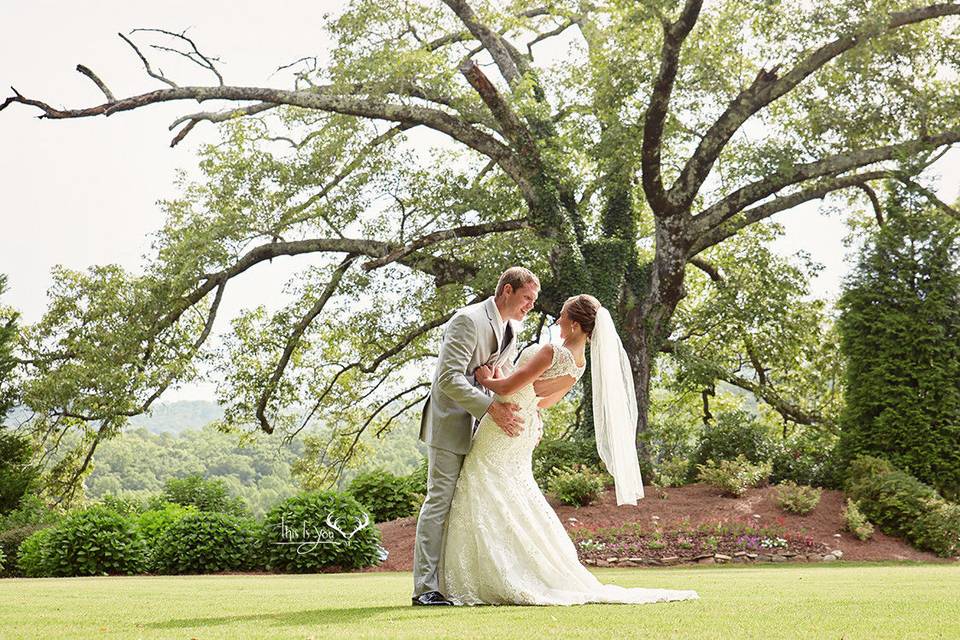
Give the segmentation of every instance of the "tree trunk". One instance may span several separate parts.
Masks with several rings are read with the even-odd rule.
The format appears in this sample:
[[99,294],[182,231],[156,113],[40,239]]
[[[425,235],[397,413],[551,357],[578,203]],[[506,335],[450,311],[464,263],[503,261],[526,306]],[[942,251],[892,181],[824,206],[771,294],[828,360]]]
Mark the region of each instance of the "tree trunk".
[[687,248],[682,231],[683,215],[677,215],[665,218],[657,218],[656,237],[656,253],[654,261],[638,269],[629,288],[634,300],[625,303],[622,337],[633,374],[638,408],[638,454],[642,470],[649,474],[653,465],[652,454],[649,444],[650,383],[660,346],[672,331],[671,320],[678,304],[686,294],[684,279]]

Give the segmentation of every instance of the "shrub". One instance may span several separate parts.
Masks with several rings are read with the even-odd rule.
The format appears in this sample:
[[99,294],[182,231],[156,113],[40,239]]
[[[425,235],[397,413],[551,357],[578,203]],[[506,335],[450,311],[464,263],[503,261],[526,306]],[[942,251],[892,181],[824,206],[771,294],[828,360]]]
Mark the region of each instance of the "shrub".
[[872,457],[864,456],[852,461],[848,481],[848,495],[857,501],[864,515],[886,533],[904,537],[918,548],[932,551],[943,557],[952,556],[960,552],[960,506],[948,503],[931,487],[924,484],[911,475],[896,468],[888,462]]
[[806,515],[815,509],[821,498],[822,490],[807,486],[799,485],[791,481],[785,481],[776,488],[776,501],[779,507],[786,511],[802,515]]
[[53,527],[48,527],[36,531],[25,538],[19,546],[17,561],[17,567],[20,573],[27,577],[45,577],[54,575],[54,567],[48,554],[49,546],[48,541],[54,531]]
[[852,533],[859,539],[864,541],[870,538],[874,531],[874,527],[866,518],[852,499],[847,498],[845,507],[842,511],[842,516],[845,522],[845,528]]
[[45,543],[52,575],[61,576],[105,575],[112,574],[134,574],[145,570],[146,547],[134,523],[123,516],[101,505],[95,505],[87,509],[70,514],[58,525],[51,528]]
[[160,546],[159,542],[162,535],[172,526],[187,515],[198,513],[197,507],[191,506],[184,506],[174,503],[164,503],[163,506],[145,511],[136,517],[136,524],[145,542],[147,549],[147,568],[152,571],[158,569],[156,561],[157,551]]
[[931,550],[942,557],[960,555],[960,505],[949,503],[943,500],[936,500],[928,503],[929,510],[919,517],[912,531],[913,541],[918,547]]
[[[315,572],[330,567],[351,569],[377,565],[381,560],[380,531],[373,523],[370,515],[352,495],[325,491],[304,493],[287,499],[273,507],[266,515],[262,530],[262,550],[268,569],[296,573]],[[335,529],[331,523],[341,530]]]
[[677,456],[667,459],[661,462],[657,469],[657,474],[658,484],[662,486],[673,487],[683,486],[689,477],[690,463],[686,458]]
[[749,462],[756,464],[771,460],[777,451],[777,444],[770,436],[766,428],[747,412],[740,410],[720,412],[716,416],[716,424],[706,426],[701,433],[699,441],[691,461],[695,467],[710,460],[719,461],[734,460],[743,455]]
[[842,484],[841,476],[842,467],[835,436],[825,436],[810,429],[804,429],[777,444],[771,460],[773,464],[771,483],[780,484],[788,480],[798,484],[839,489]]
[[702,481],[719,489],[726,494],[735,497],[742,496],[748,488],[757,486],[768,479],[773,466],[768,462],[753,464],[742,454],[733,460],[723,460],[718,463],[709,458],[705,465],[697,464],[698,478]]
[[552,440],[543,440],[533,452],[533,474],[542,490],[548,490],[550,474],[556,469],[563,470],[578,465],[586,467],[585,462],[597,458],[595,442],[578,439],[554,439]]
[[[4,514],[16,509],[21,500],[35,484],[39,475],[39,468],[32,463],[34,455],[33,445],[28,437],[14,432],[0,424],[0,514]],[[2,418],[4,412],[0,412],[0,418]]]
[[598,498],[605,486],[605,479],[603,475],[584,465],[575,465],[567,469],[556,468],[551,471],[548,477],[548,492],[563,504],[574,506],[583,506],[589,504]]
[[27,525],[0,532],[0,549],[7,558],[6,568],[1,574],[9,576],[22,575],[18,568],[17,558],[23,541],[38,531],[48,528],[52,525]]
[[191,475],[183,478],[167,480],[164,487],[163,498],[166,502],[170,502],[186,506],[192,505],[201,511],[218,512],[241,516],[250,516],[249,511],[241,498],[229,496],[224,481],[217,479],[209,480],[197,475]]
[[414,514],[422,502],[423,496],[416,493],[412,490],[410,481],[406,478],[399,477],[382,469],[377,469],[357,476],[349,485],[348,492],[352,495],[369,511],[375,522],[384,522]]
[[170,524],[158,538],[153,559],[156,570],[161,573],[180,574],[198,574],[224,571],[252,569],[258,565],[258,529],[255,521],[249,518],[218,512],[196,512],[187,514]]
[[40,498],[34,495],[24,495],[16,509],[0,519],[0,549],[6,557],[6,570],[0,573],[4,575],[18,575],[17,560],[21,543],[28,537],[40,529],[46,528],[56,523],[62,519],[62,513],[48,507]]
[[[47,506],[41,498],[33,494],[23,496],[18,506],[0,519],[0,531],[4,531],[34,525],[47,525],[55,523],[62,519],[62,513]],[[16,554],[7,553],[8,557],[15,557]]]
[[121,515],[126,516],[135,516],[143,512],[145,508],[143,503],[138,499],[126,496],[119,496],[112,494],[106,494],[101,497],[99,503]]

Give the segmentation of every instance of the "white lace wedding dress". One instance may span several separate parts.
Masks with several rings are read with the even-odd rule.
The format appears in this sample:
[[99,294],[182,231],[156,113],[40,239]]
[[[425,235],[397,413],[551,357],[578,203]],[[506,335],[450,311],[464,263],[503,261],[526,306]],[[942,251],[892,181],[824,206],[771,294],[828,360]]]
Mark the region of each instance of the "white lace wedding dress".
[[[568,605],[590,603],[648,603],[699,598],[695,591],[646,588],[628,588],[600,583],[579,561],[575,546],[536,483],[532,471],[532,453],[537,441],[537,398],[531,384],[499,400],[517,404],[525,428],[518,437],[509,437],[487,415],[481,421],[472,446],[463,463],[446,523],[445,549],[439,565],[440,591],[456,604]],[[585,369],[576,366],[572,352],[556,344],[551,365],[541,378],[550,378],[568,375],[578,379]],[[534,354],[535,348],[522,353],[518,366]]]

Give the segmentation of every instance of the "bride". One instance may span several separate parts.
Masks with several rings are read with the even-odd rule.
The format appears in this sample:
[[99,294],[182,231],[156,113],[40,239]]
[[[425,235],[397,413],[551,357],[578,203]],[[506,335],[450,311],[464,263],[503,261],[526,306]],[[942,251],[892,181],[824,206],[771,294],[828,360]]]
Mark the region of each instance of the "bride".
[[[575,546],[539,488],[532,474],[532,454],[542,430],[537,410],[557,403],[585,372],[585,343],[591,342],[594,421],[599,454],[615,481],[618,504],[634,504],[643,494],[635,441],[637,411],[630,366],[608,311],[591,295],[578,295],[566,300],[558,322],[563,345],[546,344],[523,352],[512,375],[496,378],[487,366],[476,370],[477,381],[498,395],[497,400],[514,403],[525,428],[516,436],[508,436],[487,414],[480,423],[470,452],[465,458],[447,520],[445,546],[439,568],[441,589],[454,604],[498,604],[565,605],[589,603],[648,603],[699,598],[695,591],[624,587],[602,584],[579,561]],[[533,384],[538,380],[537,388],[545,397],[538,397]]]

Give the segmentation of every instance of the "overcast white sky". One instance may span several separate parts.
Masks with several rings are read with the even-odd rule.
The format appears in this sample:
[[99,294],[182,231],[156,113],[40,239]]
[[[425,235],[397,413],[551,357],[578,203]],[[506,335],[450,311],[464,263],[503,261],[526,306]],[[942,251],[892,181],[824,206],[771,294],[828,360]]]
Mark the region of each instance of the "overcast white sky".
[[[103,118],[57,121],[35,119],[33,110],[17,104],[0,113],[0,175],[2,223],[0,230],[0,271],[9,275],[9,289],[0,301],[22,311],[25,322],[35,322],[42,316],[54,264],[81,270],[93,264],[117,263],[131,270],[139,269],[142,255],[149,250],[149,234],[160,227],[162,214],[155,201],[176,195],[172,182],[175,168],[192,169],[198,144],[215,140],[213,126],[200,125],[177,147],[170,150],[168,124],[192,107],[177,104],[156,106]],[[107,0],[85,3],[66,3],[47,0],[5,0],[0,3],[0,90],[5,98],[11,85],[27,96],[43,99],[56,106],[88,106],[100,103],[102,95],[89,80],[74,70],[78,63],[92,68],[118,96],[165,87],[147,76],[132,50],[115,34],[139,27],[158,27],[177,32],[187,28],[204,53],[220,57],[226,83],[288,87],[289,74],[270,77],[276,68],[303,56],[319,54],[325,47],[320,30],[322,13],[337,11],[344,3],[332,0],[263,3],[236,0],[141,2]],[[808,207],[781,214],[777,219],[787,226],[787,236],[777,247],[786,254],[803,249],[827,267],[814,284],[816,295],[834,296],[845,269],[841,239],[845,232],[841,221]],[[216,330],[223,332],[238,309],[278,299],[278,287],[291,275],[290,263],[279,260],[250,272],[227,291]],[[960,152],[954,152],[941,163],[940,195],[952,203],[960,194]],[[168,57],[158,65],[181,83],[208,83],[212,77]],[[212,385],[198,385],[168,392],[163,399],[211,399]]]

